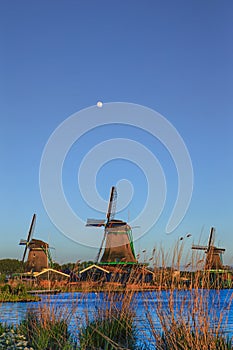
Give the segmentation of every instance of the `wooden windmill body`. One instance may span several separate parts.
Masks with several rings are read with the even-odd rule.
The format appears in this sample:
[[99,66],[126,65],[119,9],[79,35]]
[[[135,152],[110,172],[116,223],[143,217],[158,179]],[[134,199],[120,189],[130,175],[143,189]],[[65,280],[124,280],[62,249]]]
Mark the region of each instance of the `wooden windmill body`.
[[[136,259],[133,245],[132,232],[130,225],[125,222],[121,220],[115,220],[114,218],[116,203],[117,192],[115,187],[112,187],[109,202],[107,216],[107,221],[103,220],[88,219],[86,226],[100,227],[104,226],[104,236],[96,260],[98,262],[101,264],[133,264],[138,263]],[[101,257],[101,255],[105,243],[104,251]]]
[[36,239],[32,239],[32,236],[34,231],[36,219],[36,214],[34,214],[32,219],[27,238],[27,240],[21,240],[19,244],[21,245],[25,245],[25,248],[22,260],[24,263],[26,256],[27,250],[29,250],[28,256],[25,267],[25,271],[28,272],[40,272],[44,269],[49,267],[49,244],[41,240]]
[[205,266],[205,270],[219,270],[224,268],[222,261],[222,255],[225,251],[225,248],[219,248],[215,246],[214,245],[214,234],[215,230],[212,226],[210,233],[208,244],[207,246],[194,245],[193,244],[192,249],[197,250],[201,250],[205,251],[206,255]]
[[26,270],[28,271],[39,272],[43,270],[44,268],[48,268],[48,257],[46,253],[48,251],[49,247],[48,243],[45,242],[41,240],[33,239],[32,239],[29,244],[29,251],[26,266]]
[[118,225],[106,228],[106,240],[104,252],[101,259],[100,263],[123,262],[130,262],[135,263],[136,261],[135,255],[132,249],[132,244],[130,243],[131,227],[126,223],[122,222],[122,225]]

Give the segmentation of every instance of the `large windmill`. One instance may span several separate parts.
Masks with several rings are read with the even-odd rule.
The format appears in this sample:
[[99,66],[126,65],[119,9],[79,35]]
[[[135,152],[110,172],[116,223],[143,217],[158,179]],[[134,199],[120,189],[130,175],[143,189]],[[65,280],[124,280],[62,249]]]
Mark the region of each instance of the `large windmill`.
[[[121,220],[114,219],[116,204],[117,192],[115,187],[112,187],[111,190],[107,213],[106,216],[106,220],[87,219],[86,226],[104,227],[104,234],[103,238],[96,260],[98,262],[101,264],[133,264],[137,263],[133,246],[132,231],[131,227],[125,222]],[[104,251],[102,255],[101,260],[100,258],[104,244],[105,244]]]
[[208,244],[207,246],[195,245],[192,246],[192,249],[199,250],[204,250],[206,254],[205,266],[205,270],[216,270],[223,269],[222,256],[222,255],[225,251],[225,248],[219,248],[215,246],[214,245],[214,235],[215,229],[212,227],[210,231],[209,240],[208,239]]
[[28,233],[27,240],[21,239],[19,244],[21,245],[25,245],[25,249],[23,255],[22,262],[24,262],[26,257],[27,250],[29,250],[26,266],[25,270],[28,272],[39,272],[43,270],[44,268],[48,268],[49,262],[51,259],[49,253],[49,244],[41,240],[33,239],[32,238],[33,233],[34,231],[36,219],[36,214],[34,214],[32,218],[32,219]]

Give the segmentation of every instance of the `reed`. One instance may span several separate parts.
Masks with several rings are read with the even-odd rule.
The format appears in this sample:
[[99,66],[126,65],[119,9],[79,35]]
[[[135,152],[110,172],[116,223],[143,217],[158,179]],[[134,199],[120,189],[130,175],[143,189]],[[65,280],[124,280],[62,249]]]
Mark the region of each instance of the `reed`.
[[75,340],[72,336],[68,328],[70,321],[71,314],[67,310],[61,309],[60,310],[45,304],[40,306],[39,310],[30,310],[27,314],[24,321],[23,320],[19,326],[19,330],[29,341],[30,345],[33,349],[40,350],[59,350],[63,349],[65,350],[76,349],[77,347]]
[[[145,283],[140,281],[139,277],[142,272],[142,266],[133,266],[128,281],[123,287],[121,281],[113,280],[105,284],[104,292],[91,293],[84,293],[73,301],[71,310],[63,306],[53,306],[49,301],[40,305],[38,309],[29,311],[25,319],[19,326],[17,332],[23,335],[33,349],[43,350],[47,349],[110,350],[118,349],[145,350],[225,350],[233,349],[232,340],[227,337],[226,326],[233,297],[232,289],[226,290],[226,300],[220,300],[220,289],[222,285],[217,278],[214,282],[210,271],[199,270],[196,261],[200,261],[200,257],[186,256],[183,242],[175,246],[173,251],[166,252],[162,247],[154,248],[152,256],[149,260],[153,266],[153,280],[149,283],[150,290],[137,292],[137,288],[145,287]],[[139,301],[142,314],[138,314],[137,310]],[[113,291],[117,285],[120,291]]]
[[[225,301],[220,306],[220,289],[221,285],[217,278],[214,284],[211,275],[211,271],[198,271],[194,259],[191,266],[184,261],[188,256],[183,257],[184,245],[176,245],[173,252],[168,255],[172,257],[172,264],[168,270],[164,257],[167,256],[162,249],[158,250],[156,256],[156,261],[154,262],[155,282],[159,286],[157,290],[152,293],[150,299],[155,301],[149,304],[145,303],[148,342],[151,348],[158,350],[201,350],[199,349],[207,350],[211,349],[222,350],[232,349],[232,339],[229,339],[225,331],[233,296],[232,290],[227,291]],[[183,273],[181,273],[181,261],[183,268]],[[187,260],[190,261],[189,255]]]
[[0,335],[1,335],[6,331],[7,327],[7,326],[1,323],[0,324]]
[[81,350],[91,350],[102,349],[106,350],[123,349],[136,349],[137,336],[137,332],[134,318],[135,314],[132,307],[132,293],[127,293],[125,294],[121,293],[109,292],[103,294],[97,301],[94,313],[91,314],[87,312],[85,319],[85,324],[79,328],[79,345]]
[[[68,330],[68,325],[70,321],[70,314],[64,319],[65,309],[60,310],[61,314],[59,314],[45,304],[39,313],[40,317],[27,318],[27,339],[33,339],[33,345],[35,349],[66,349],[93,350],[99,349],[103,350],[126,349],[137,350],[141,349],[148,350],[225,350],[232,349],[232,339],[228,338],[225,332],[229,310],[233,297],[232,290],[226,291],[226,300],[220,306],[220,291],[221,283],[217,280],[213,283],[210,271],[199,270],[195,261],[199,261],[200,257],[195,258],[185,254],[184,243],[178,243],[172,251],[167,252],[161,247],[154,249],[151,261],[153,265],[153,280],[150,285],[151,291],[140,291],[140,298],[137,298],[137,287],[145,287],[138,277],[142,270],[142,266],[133,266],[127,284],[117,292],[113,290],[112,285],[120,286],[120,281],[114,280],[108,282],[108,291],[96,293],[94,298],[95,304],[94,312],[89,306],[90,300],[87,293],[83,293],[82,307],[85,303],[83,316],[77,319],[76,326],[71,329],[77,341],[72,338]],[[143,300],[144,313],[137,315],[138,300]],[[75,315],[78,305],[74,305],[71,315]]]

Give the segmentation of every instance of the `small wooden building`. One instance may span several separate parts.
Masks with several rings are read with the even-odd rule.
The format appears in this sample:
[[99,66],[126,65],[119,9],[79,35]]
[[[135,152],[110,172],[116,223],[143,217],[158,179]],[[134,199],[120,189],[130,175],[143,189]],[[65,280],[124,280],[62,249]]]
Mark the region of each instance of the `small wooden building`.
[[106,282],[110,280],[110,271],[103,267],[94,264],[84,269],[79,272],[79,280],[82,281],[102,282]]
[[57,270],[55,270],[51,268],[48,268],[44,269],[40,272],[34,272],[33,275],[37,280],[37,281],[42,280],[46,280],[54,282],[67,281],[68,281],[69,277],[71,276],[67,274]]
[[124,264],[120,265],[118,264],[100,265],[94,264],[84,269],[79,272],[79,281],[83,282],[84,281],[96,282],[103,283],[113,283],[122,285],[131,284],[140,285],[148,284],[152,283],[153,279],[154,273],[148,269],[145,265],[141,264],[134,265]]

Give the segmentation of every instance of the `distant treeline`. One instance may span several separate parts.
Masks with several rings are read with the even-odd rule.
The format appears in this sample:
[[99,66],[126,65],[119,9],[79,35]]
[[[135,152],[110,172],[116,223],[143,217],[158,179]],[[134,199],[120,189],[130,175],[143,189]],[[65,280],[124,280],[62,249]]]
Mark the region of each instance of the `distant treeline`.
[[[1,279],[6,277],[4,276],[11,276],[16,273],[20,273],[24,272],[25,265],[26,264],[21,261],[16,259],[0,259],[0,269]],[[72,272],[77,272],[93,264],[93,261],[87,261],[79,262],[79,261],[75,263],[70,262],[65,264],[60,265],[59,263],[54,262],[53,265],[53,269],[55,269],[66,273],[69,274]]]
[[1,259],[0,262],[0,271],[1,275],[11,275],[15,273],[18,273],[23,272],[24,266],[23,262],[16,259]]

